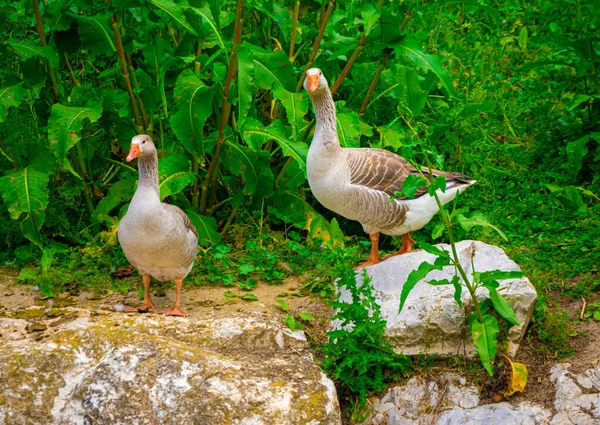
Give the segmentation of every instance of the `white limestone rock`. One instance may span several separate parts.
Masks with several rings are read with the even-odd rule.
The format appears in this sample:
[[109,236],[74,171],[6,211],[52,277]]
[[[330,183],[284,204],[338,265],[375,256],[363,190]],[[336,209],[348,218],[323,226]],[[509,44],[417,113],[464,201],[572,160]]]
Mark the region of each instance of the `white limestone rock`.
[[[386,261],[367,268],[381,312],[387,322],[386,338],[394,347],[395,351],[410,355],[422,353],[436,354],[440,357],[448,357],[458,354],[474,355],[475,349],[466,326],[465,311],[469,314],[472,310],[472,303],[468,291],[462,290],[463,311],[453,298],[454,289],[451,285],[441,286],[432,286],[423,281],[419,282],[410,292],[402,312],[398,315],[399,302],[402,288],[409,274],[425,261],[432,263],[436,257],[422,250],[390,258]],[[511,327],[508,336],[509,354],[514,356],[531,318],[537,294],[535,289],[526,276],[519,279],[501,280],[498,291],[512,306],[521,325]],[[481,242],[468,240],[457,243],[459,259],[468,276],[472,278],[472,261],[475,271],[481,272],[494,270],[509,271],[520,271],[519,266],[506,255],[502,249]],[[440,271],[433,271],[427,276],[427,280],[452,279],[456,270],[449,266]],[[478,300],[483,300],[487,295],[487,289],[481,287],[477,292]],[[342,287],[342,301],[349,302],[350,294]],[[437,246],[448,251],[450,246],[442,244]],[[358,274],[357,283],[362,285],[362,275]]]

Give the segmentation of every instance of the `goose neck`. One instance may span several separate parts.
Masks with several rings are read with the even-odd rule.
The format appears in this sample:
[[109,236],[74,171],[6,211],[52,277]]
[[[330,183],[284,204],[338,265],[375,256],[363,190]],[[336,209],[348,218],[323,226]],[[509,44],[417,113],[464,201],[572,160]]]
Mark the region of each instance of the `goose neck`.
[[339,142],[337,134],[336,123],[336,114],[335,105],[332,98],[331,92],[327,89],[322,93],[313,97],[312,100],[314,106],[316,119],[315,138],[324,144],[332,144],[335,146],[339,146]]
[[158,161],[157,154],[153,153],[152,155],[144,156],[139,157],[138,162],[139,178],[138,187],[134,196],[134,200],[146,202],[160,203],[159,187],[158,180]]

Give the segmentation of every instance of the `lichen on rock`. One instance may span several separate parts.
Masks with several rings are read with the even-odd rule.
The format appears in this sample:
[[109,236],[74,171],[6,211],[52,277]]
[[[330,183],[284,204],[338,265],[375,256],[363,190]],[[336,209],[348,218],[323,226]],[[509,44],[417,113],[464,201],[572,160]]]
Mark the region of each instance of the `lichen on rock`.
[[[31,423],[58,424],[223,424],[341,424],[340,412],[333,383],[326,378],[312,359],[306,341],[286,331],[280,323],[263,319],[257,315],[243,315],[226,318],[185,319],[150,315],[98,314],[83,310],[69,309],[77,315],[41,331],[42,339],[37,341],[30,335],[20,332],[21,339],[2,338],[0,349],[0,424]],[[0,318],[0,329],[20,329],[30,323],[24,320]]]

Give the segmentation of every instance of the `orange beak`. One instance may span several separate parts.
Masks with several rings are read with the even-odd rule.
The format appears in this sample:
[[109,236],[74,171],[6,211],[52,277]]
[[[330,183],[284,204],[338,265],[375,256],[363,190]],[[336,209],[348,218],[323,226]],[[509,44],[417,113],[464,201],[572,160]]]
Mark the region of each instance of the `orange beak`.
[[308,84],[307,84],[309,92],[313,92],[317,90],[318,89],[320,85],[319,80],[319,76],[317,75],[309,75],[307,76],[308,82]]
[[138,144],[133,144],[133,142],[130,146],[130,150],[128,155],[126,159],[129,162],[138,157],[141,155],[140,145]]

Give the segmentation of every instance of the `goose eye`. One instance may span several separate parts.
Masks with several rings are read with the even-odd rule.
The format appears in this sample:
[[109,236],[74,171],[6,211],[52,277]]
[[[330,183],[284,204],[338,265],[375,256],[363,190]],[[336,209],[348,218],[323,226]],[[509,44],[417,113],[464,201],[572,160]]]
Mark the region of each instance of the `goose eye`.
[[143,139],[142,144],[146,144],[146,140],[144,140]]

